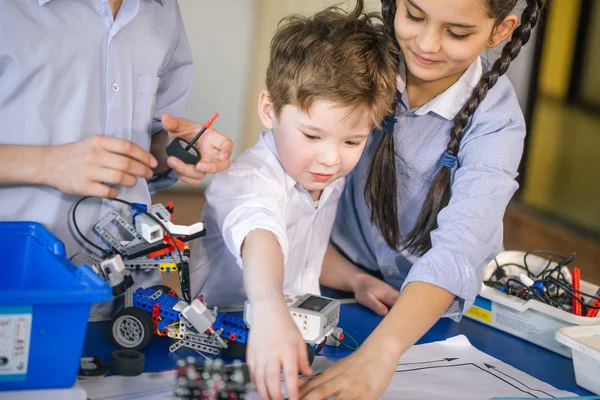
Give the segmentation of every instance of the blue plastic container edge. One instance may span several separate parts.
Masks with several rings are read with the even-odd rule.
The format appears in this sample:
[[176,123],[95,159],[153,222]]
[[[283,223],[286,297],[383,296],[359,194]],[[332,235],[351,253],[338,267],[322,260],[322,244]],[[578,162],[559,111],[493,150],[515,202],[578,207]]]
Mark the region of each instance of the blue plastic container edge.
[[0,222],[0,236],[29,236],[33,237],[41,244],[53,254],[59,257],[66,258],[66,253],[64,244],[57,238],[46,228],[42,224],[31,221],[15,221],[13,222]]
[[[53,304],[99,302],[109,301],[112,297],[112,290],[106,281],[102,279],[87,265],[76,266],[66,258],[65,245],[40,223],[29,221],[15,221],[13,222],[0,222],[0,236],[27,236],[32,237],[58,259],[74,276],[78,283],[86,289],[66,290],[49,290],[33,292],[24,292],[20,290],[4,290],[2,304],[10,305],[21,304]],[[72,301],[75,296],[76,301]],[[52,296],[48,296],[51,292]]]

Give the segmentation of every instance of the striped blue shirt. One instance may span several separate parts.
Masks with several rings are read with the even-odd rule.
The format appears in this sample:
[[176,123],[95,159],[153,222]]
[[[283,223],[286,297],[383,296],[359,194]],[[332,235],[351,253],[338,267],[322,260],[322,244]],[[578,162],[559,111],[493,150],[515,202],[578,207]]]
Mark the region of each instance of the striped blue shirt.
[[[332,237],[333,244],[353,262],[367,269],[380,271],[387,282],[398,288],[414,281],[427,282],[446,289],[455,295],[456,299],[447,311],[446,316],[458,319],[472,304],[481,286],[483,268],[503,249],[503,217],[508,203],[519,186],[515,180],[522,153],[525,134],[525,122],[512,86],[507,77],[501,77],[476,110],[464,131],[458,154],[458,164],[451,172],[451,202],[438,214],[438,227],[431,234],[432,248],[420,257],[389,248],[376,226],[370,222],[370,212],[364,200],[364,188],[370,160],[383,133],[377,132],[372,134],[359,163],[348,177],[345,190],[340,201]],[[402,95],[397,107],[397,123],[394,131],[397,177],[397,201],[400,231],[404,237],[412,230],[433,178],[441,166],[440,159],[447,147],[452,120],[465,103],[484,72],[490,69],[488,63],[478,58],[454,85],[421,107],[411,109],[406,92],[404,64],[398,77],[398,90]]]
[[[176,0],[124,0],[115,20],[108,0],[0,0],[0,120],[2,124],[1,144],[26,145],[59,145],[82,140],[92,135],[103,134],[131,141],[149,151],[152,134],[161,130],[160,117],[165,111],[180,116],[192,84],[192,59],[178,4]],[[78,198],[44,186],[0,186],[0,220],[30,220],[42,223],[64,242],[69,256],[82,251],[80,242],[69,224],[71,208]],[[113,202],[92,200],[78,208],[77,222],[81,229],[92,241],[96,236],[90,228],[108,211],[115,207]],[[134,188],[119,188],[119,198],[149,205],[150,195],[147,180],[139,179]],[[140,273],[136,284],[160,282],[160,272]]]

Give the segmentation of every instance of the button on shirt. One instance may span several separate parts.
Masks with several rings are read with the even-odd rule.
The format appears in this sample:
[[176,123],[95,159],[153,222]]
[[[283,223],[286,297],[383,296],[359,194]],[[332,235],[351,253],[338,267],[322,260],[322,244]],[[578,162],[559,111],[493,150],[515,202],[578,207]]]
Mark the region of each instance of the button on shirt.
[[[503,217],[508,203],[518,187],[515,180],[523,149],[525,122],[512,86],[507,77],[500,77],[473,115],[464,131],[458,154],[458,165],[451,171],[451,198],[449,204],[438,215],[438,227],[431,234],[432,248],[421,257],[390,248],[383,239],[377,227],[371,223],[369,210],[364,200],[364,189],[370,161],[381,138],[382,132],[373,132],[357,166],[347,178],[346,188],[341,198],[332,235],[332,243],[353,262],[367,269],[380,270],[386,281],[400,289],[412,281],[427,282],[446,289],[457,297],[445,315],[457,319],[471,306],[481,286],[483,267],[502,250],[503,232]],[[411,109],[406,92],[405,64],[401,64],[397,87],[401,97],[398,103],[394,139],[396,152],[397,200],[400,232],[404,237],[412,230],[434,176],[441,167],[440,157],[446,149],[453,118],[465,103],[484,72],[490,69],[488,62],[478,58],[451,87],[421,107]]]
[[315,203],[308,192],[286,173],[279,160],[271,131],[267,131],[259,136],[258,142],[234,161],[229,169],[216,175],[206,191],[206,202],[201,219],[205,224],[207,235],[194,244],[191,260],[191,275],[192,293],[196,295],[202,294],[209,305],[229,305],[240,304],[247,299],[243,285],[242,263],[240,251],[242,243],[249,232],[256,229],[269,230],[276,238],[284,255],[284,275],[283,292],[290,295],[308,293],[319,294],[319,279],[323,257],[328,244],[339,198],[344,186],[344,178],[334,181],[323,190],[319,201]]
[[[164,111],[181,116],[192,82],[192,60],[177,1],[158,2],[153,0],[124,0],[115,20],[108,0],[20,0],[0,2],[0,120],[2,124],[1,144],[54,146],[79,141],[97,134],[103,134],[131,141],[149,151],[152,134],[161,130],[160,117]],[[71,208],[78,198],[44,186],[27,185],[0,187],[0,220],[30,220],[42,223],[64,242],[69,256],[82,252],[82,248],[69,223]],[[114,202],[91,200],[78,207],[77,223],[87,237],[106,247],[90,229],[108,211],[115,207]],[[119,188],[118,198],[149,205],[150,193],[145,179],[139,179],[133,188]],[[160,275],[157,271],[151,274],[139,273],[151,283],[160,281]],[[133,277],[138,285],[142,281]]]

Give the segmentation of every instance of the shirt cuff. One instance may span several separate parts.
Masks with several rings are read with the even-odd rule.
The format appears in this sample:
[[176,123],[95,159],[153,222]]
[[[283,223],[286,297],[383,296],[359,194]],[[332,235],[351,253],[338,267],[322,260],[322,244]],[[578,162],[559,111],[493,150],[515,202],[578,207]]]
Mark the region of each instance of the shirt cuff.
[[167,174],[155,174],[151,179],[147,179],[147,183],[149,191],[151,196],[154,196],[157,192],[161,190],[172,186],[178,181],[179,177],[176,171],[172,170]]
[[262,229],[271,232],[275,237],[278,242],[281,249],[285,266],[288,256],[288,243],[286,234],[279,224],[273,221],[271,216],[262,212],[258,211],[247,216],[243,221],[238,220],[233,223],[225,221],[224,225],[228,225],[232,228],[222,230],[225,243],[228,249],[234,256],[239,267],[243,268],[241,253],[241,246],[247,235],[252,231],[256,229]]
[[151,132],[152,136],[153,136],[163,130],[163,126],[161,120],[159,119],[153,119],[151,126]]
[[[426,259],[427,255],[424,255],[418,262],[414,264],[406,278],[402,284],[401,291],[408,283],[417,281],[431,284],[444,289],[455,295],[455,298],[443,315],[443,316],[458,322],[464,313],[470,309],[480,289],[480,283],[479,274],[473,269],[466,273],[460,272],[458,267],[450,268],[447,265],[441,268]],[[455,278],[448,278],[452,276]]]

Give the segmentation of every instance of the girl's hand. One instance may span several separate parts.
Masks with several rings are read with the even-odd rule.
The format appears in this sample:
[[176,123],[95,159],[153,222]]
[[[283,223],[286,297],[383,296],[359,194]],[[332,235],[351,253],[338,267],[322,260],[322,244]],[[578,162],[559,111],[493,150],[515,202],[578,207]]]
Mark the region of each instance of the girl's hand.
[[261,303],[252,305],[252,325],[250,332],[246,358],[252,380],[261,398],[267,400],[271,399],[278,400],[282,399],[280,373],[282,368],[289,400],[298,400],[298,371],[307,376],[312,374],[308,361],[307,346],[290,314],[286,304],[282,302],[277,304]]
[[388,386],[396,367],[398,358],[384,346],[372,344],[367,341],[354,353],[331,366],[318,376],[307,380],[300,388],[300,400],[320,400],[327,399],[333,396],[339,400],[359,399],[363,400],[378,399]]
[[[183,162],[175,157],[168,157],[167,164],[178,173],[181,181],[194,186],[197,186],[207,173],[216,173],[229,168],[231,162],[230,158],[233,150],[233,143],[230,139],[214,129],[209,128],[202,135],[194,145],[201,158],[199,162],[195,165],[190,165]],[[180,137],[190,142],[199,131],[204,125],[182,118],[176,118],[168,114],[164,114],[161,120],[164,128],[171,136]]]
[[370,275],[360,272],[354,280],[352,286],[357,302],[370,309],[377,314],[381,316],[385,316],[390,308],[394,305],[400,293],[400,292],[385,282]]
[[118,188],[113,186],[124,186],[131,187],[136,184],[138,177],[149,178],[153,175],[152,169],[157,166],[157,161],[151,154],[132,142],[104,135],[96,135],[80,141],[63,145],[49,147],[43,157],[44,168],[41,180],[43,184],[69,194],[84,196],[94,196],[114,198],[118,193]]

